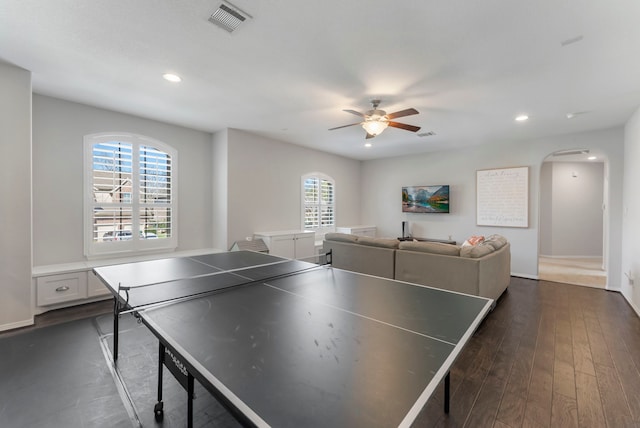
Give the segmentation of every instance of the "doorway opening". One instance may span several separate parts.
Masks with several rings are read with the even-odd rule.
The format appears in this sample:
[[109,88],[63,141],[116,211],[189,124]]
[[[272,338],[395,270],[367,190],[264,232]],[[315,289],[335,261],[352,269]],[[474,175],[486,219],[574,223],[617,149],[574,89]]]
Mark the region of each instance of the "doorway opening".
[[605,158],[586,149],[556,151],[544,159],[540,173],[540,240],[538,266],[538,279],[543,280],[600,288],[607,288],[607,238],[608,166]]

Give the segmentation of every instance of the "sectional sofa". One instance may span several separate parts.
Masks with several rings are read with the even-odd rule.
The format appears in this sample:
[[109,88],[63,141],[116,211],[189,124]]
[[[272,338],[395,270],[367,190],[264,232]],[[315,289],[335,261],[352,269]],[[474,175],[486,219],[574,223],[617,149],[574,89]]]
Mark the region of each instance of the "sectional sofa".
[[400,241],[396,239],[374,238],[338,233],[327,233],[323,242],[323,252],[331,251],[332,265],[338,268],[465,293],[486,297],[497,300],[508,287],[510,280],[510,245],[505,238],[499,235],[492,235],[477,245],[461,246],[432,242]]

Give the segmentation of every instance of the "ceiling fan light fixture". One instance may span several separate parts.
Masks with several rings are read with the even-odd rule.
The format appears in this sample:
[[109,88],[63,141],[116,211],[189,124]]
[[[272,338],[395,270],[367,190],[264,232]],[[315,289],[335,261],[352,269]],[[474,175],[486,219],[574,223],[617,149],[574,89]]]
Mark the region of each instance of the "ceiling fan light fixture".
[[377,108],[381,100],[372,100],[373,109],[363,113],[354,110],[348,109],[342,111],[361,117],[362,121],[329,129],[329,131],[357,125],[361,125],[366,132],[366,139],[371,139],[383,132],[388,126],[395,128],[401,129],[412,132],[417,132],[420,127],[394,121],[398,118],[418,114],[420,113],[414,108],[408,108],[403,110],[388,114],[383,110]]
[[362,124],[363,129],[369,134],[373,136],[376,136],[383,132],[388,126],[388,121],[381,119],[377,120],[371,119],[366,119]]

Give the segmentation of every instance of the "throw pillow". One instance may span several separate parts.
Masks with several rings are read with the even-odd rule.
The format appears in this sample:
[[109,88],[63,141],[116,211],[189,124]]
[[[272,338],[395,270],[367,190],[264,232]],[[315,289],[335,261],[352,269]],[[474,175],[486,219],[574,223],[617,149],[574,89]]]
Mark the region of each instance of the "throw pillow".
[[495,251],[493,247],[487,244],[482,243],[474,246],[470,246],[462,247],[460,251],[460,256],[470,258],[480,258],[485,256]]
[[490,245],[495,249],[493,250],[498,250],[506,245],[508,241],[505,237],[497,234],[493,234],[485,238],[484,243]]
[[463,242],[462,247],[473,246],[474,246],[481,243],[485,240],[484,236],[478,235],[473,235]]

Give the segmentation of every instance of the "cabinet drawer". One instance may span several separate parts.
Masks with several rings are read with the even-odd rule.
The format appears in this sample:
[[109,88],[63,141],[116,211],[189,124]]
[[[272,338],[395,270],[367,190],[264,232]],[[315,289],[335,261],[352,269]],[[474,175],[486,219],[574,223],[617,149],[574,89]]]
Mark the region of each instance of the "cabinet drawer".
[[75,300],[87,298],[87,272],[76,272],[76,273],[53,275],[38,277],[36,280],[37,295],[36,302],[37,306],[45,306]]

